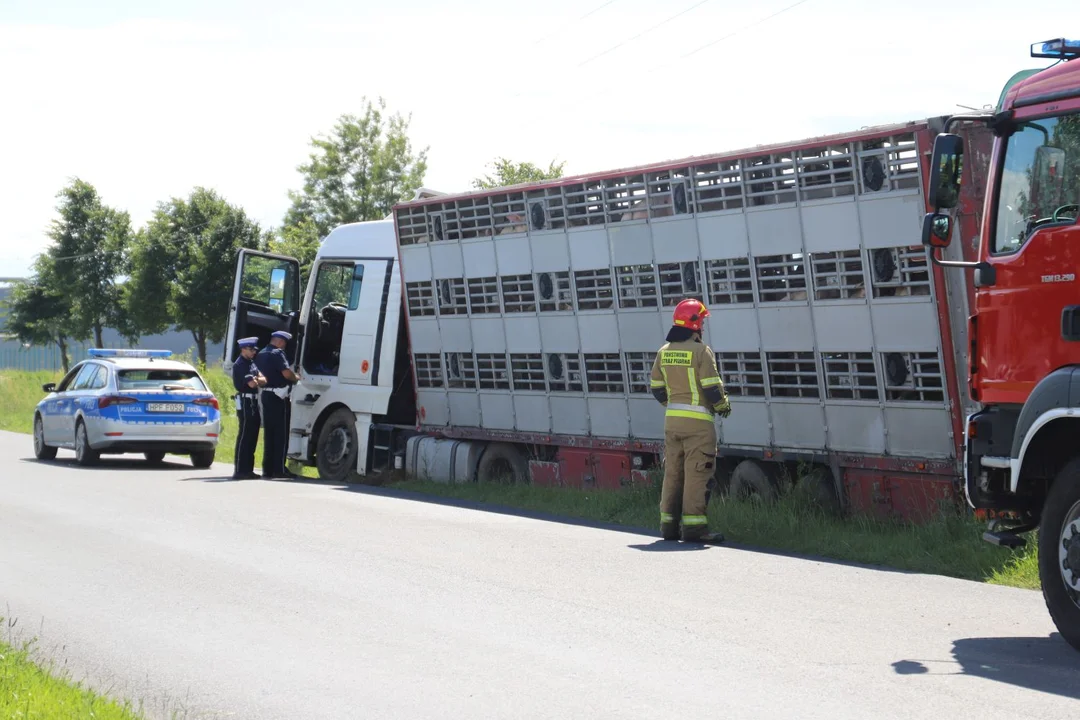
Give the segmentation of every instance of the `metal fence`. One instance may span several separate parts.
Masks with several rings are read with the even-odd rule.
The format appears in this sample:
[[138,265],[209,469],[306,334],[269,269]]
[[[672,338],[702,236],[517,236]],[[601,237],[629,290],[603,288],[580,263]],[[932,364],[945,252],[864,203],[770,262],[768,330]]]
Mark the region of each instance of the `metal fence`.
[[[26,347],[19,343],[10,341],[0,342],[0,370],[43,371],[61,371],[63,367],[61,353],[57,346],[36,346]],[[88,345],[80,344],[68,345],[69,364],[72,365],[86,358]]]

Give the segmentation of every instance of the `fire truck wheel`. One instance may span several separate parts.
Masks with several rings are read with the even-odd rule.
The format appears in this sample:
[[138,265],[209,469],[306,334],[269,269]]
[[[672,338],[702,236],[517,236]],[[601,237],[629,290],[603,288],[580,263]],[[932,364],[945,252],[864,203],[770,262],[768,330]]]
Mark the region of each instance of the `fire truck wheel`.
[[530,475],[527,461],[520,451],[513,445],[505,443],[489,444],[485,449],[479,461],[477,469],[477,481],[483,483],[522,484],[528,484]]
[[729,495],[733,498],[741,500],[755,495],[768,504],[777,498],[778,492],[776,485],[763,468],[755,461],[747,459],[737,465],[731,475]]
[[1074,458],[1057,474],[1046,499],[1039,528],[1038,551],[1039,571],[1044,599],[1050,615],[1062,636],[1075,649],[1080,650],[1080,458]]
[[358,445],[354,414],[347,408],[338,408],[327,417],[319,433],[316,445],[316,466],[321,479],[342,483],[353,481],[359,476],[356,472]]

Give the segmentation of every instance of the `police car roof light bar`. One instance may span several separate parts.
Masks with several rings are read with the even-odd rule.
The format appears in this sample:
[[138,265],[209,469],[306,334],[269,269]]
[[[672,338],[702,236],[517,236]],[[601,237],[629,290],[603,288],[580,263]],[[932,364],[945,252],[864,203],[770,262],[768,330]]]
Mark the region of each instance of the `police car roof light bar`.
[[115,349],[91,348],[86,351],[89,356],[102,358],[115,357],[146,358],[159,358],[170,357],[173,351],[166,350]]
[[1063,38],[1059,38],[1033,44],[1031,47],[1031,56],[1034,58],[1041,58],[1067,60],[1071,60],[1080,58],[1080,41]]

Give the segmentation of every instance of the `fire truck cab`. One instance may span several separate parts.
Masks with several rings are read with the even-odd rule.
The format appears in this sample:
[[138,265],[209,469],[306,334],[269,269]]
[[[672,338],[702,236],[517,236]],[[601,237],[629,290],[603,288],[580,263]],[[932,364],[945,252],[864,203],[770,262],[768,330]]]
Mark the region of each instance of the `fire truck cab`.
[[[1080,261],[1080,67],[1080,42],[1059,39],[1033,45],[1031,55],[1060,61],[1046,70],[1019,72],[1008,82],[994,114],[952,117],[934,143],[927,204],[934,209],[924,217],[923,239],[937,265],[973,270],[973,302],[968,324],[968,393],[980,407],[965,420],[964,487],[968,504],[992,518],[984,539],[1002,545],[1023,546],[1022,533],[1038,529],[1040,578],[1047,607],[1062,635],[1080,650],[1080,285],[1076,284]],[[977,244],[962,243],[963,260],[940,260],[936,250],[951,247],[956,232],[951,211],[959,206],[963,167],[968,161],[961,136],[947,132],[952,125],[983,124],[992,129],[994,141]]]

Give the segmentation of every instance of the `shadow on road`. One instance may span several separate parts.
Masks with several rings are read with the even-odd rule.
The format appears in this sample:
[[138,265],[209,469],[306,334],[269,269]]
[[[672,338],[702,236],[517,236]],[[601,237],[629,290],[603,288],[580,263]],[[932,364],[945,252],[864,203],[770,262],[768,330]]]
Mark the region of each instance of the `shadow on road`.
[[629,548],[646,552],[676,552],[697,551],[710,549],[710,545],[677,542],[662,540],[657,540],[650,544],[634,544],[628,545]]
[[894,672],[903,675],[959,675],[983,678],[1042,692],[1080,700],[1080,653],[1073,649],[1056,632],[1048,637],[1020,637],[970,638],[953,641],[953,661],[903,660],[893,663]]
[[157,472],[168,471],[192,470],[192,465],[181,458],[172,458],[168,456],[161,463],[151,464],[138,454],[129,455],[103,456],[93,465],[85,467],[79,467],[74,457],[57,458],[52,460],[41,460],[34,457],[28,457],[20,458],[21,461],[41,465],[75,469],[81,472],[90,472],[95,470]]

